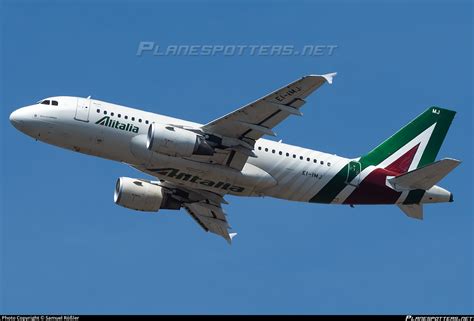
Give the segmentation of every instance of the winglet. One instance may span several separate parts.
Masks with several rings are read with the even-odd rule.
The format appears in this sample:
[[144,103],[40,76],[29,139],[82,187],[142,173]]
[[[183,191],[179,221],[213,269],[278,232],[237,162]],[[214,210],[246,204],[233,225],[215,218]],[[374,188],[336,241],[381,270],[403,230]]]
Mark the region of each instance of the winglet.
[[337,74],[337,72],[333,72],[335,73],[324,74],[326,75],[321,75],[321,77],[325,78],[328,83],[332,85],[333,79]]
[[229,233],[229,239],[227,240],[230,245],[232,241],[232,239],[238,234],[236,233]]

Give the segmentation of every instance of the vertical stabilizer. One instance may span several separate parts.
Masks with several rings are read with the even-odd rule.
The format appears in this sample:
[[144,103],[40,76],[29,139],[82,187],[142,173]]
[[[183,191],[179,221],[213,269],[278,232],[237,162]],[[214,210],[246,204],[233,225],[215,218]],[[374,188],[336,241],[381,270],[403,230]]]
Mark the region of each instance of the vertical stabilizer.
[[404,173],[424,166],[434,162],[453,119],[455,115],[454,111],[437,107],[430,107],[416,118],[360,159],[363,167],[373,165],[389,169],[398,173]]

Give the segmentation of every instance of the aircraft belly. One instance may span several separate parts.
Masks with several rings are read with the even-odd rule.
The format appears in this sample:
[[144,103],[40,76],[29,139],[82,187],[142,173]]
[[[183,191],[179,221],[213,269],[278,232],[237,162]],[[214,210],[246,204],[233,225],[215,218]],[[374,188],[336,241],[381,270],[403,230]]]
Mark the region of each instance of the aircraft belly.
[[222,165],[203,163],[188,159],[179,157],[174,157],[153,152],[149,157],[146,163],[136,167],[141,170],[159,178],[173,183],[194,188],[209,190],[221,194],[228,194],[244,196],[256,196],[263,195],[263,191],[272,186],[276,185],[276,180],[266,172],[251,164],[247,163],[241,171],[236,170]]

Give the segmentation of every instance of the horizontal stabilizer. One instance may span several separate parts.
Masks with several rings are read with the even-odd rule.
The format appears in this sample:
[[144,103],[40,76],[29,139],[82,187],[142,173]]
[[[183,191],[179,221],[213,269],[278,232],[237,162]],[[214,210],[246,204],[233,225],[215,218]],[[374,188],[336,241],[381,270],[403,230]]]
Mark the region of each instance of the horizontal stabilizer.
[[446,158],[441,160],[392,178],[387,179],[388,183],[397,191],[418,189],[427,190],[434,186],[439,181],[445,177],[449,173],[461,163],[461,161],[448,158]]
[[421,220],[423,219],[423,209],[422,205],[418,204],[410,204],[406,205],[402,204],[398,204],[399,207],[407,216]]

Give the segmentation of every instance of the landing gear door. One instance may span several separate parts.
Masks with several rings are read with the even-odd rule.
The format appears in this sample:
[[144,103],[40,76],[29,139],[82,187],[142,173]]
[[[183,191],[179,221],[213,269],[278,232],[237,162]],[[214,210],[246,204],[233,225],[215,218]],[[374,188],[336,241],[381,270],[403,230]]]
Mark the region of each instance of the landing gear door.
[[360,183],[360,179],[361,165],[359,162],[355,161],[351,161],[348,165],[348,171],[347,173],[346,184],[357,187]]
[[89,122],[90,103],[90,99],[88,98],[78,98],[75,116],[74,118],[79,121]]

